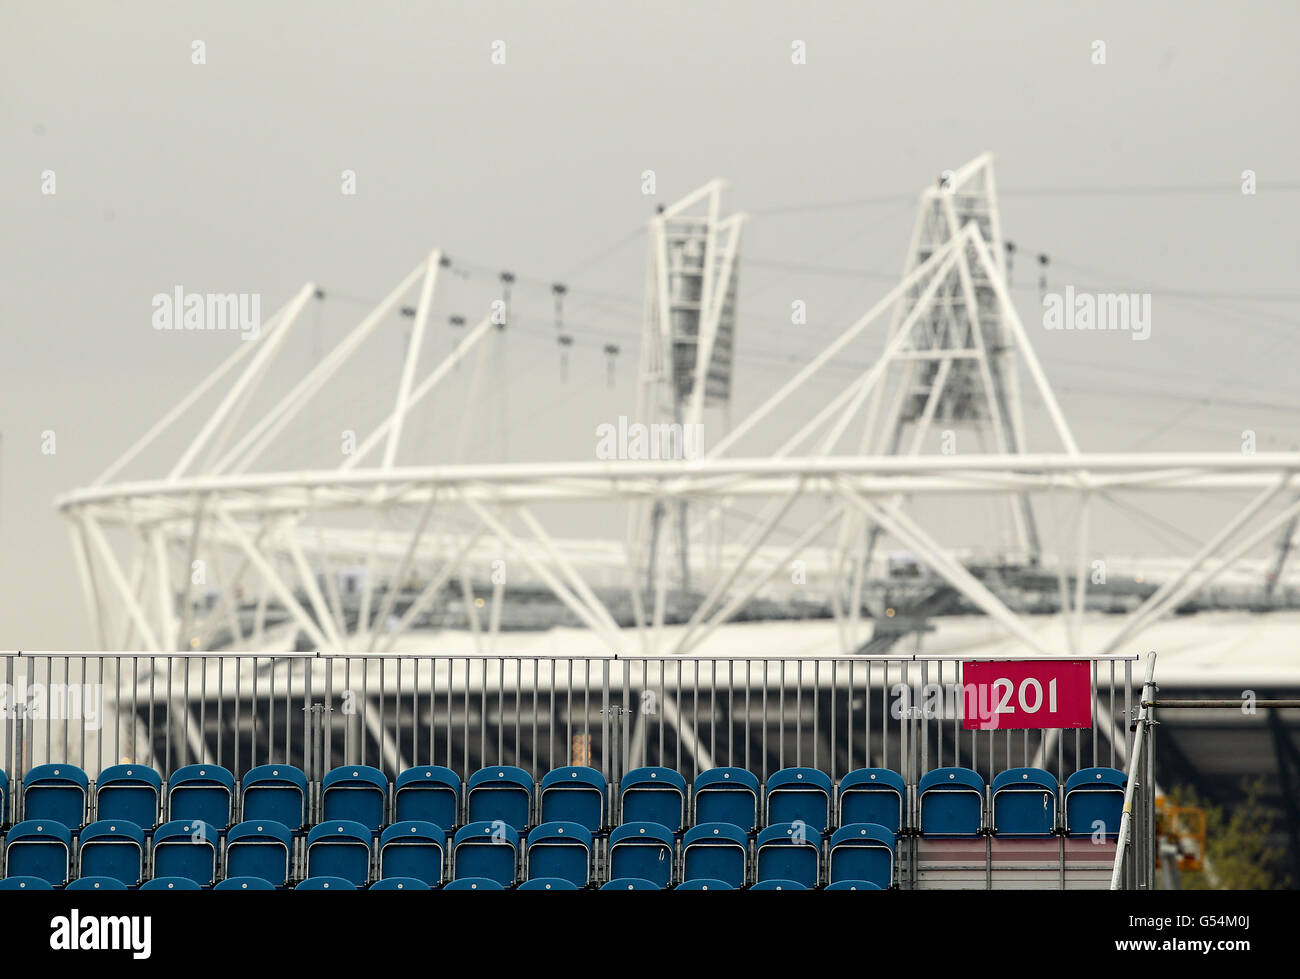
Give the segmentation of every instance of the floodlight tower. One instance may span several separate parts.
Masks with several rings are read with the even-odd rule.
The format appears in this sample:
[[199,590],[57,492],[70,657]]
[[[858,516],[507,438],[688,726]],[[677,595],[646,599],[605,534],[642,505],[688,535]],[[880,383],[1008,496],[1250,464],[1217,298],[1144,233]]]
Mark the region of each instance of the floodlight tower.
[[[908,275],[973,222],[992,262],[980,261],[973,244],[966,245],[964,258],[948,272],[926,310],[910,325],[911,342],[891,358],[892,393],[882,413],[883,395],[889,383],[875,387],[861,446],[863,454],[917,454],[932,427],[972,429],[984,452],[990,438],[997,453],[1023,453],[1025,444],[1014,335],[996,291],[1006,292],[1006,260],[1000,225],[991,154],[984,154],[955,171],[944,171],[937,183],[922,192],[904,271]],[[1023,494],[1013,497],[1013,516],[1021,550],[1031,564],[1040,558],[1039,536],[1029,498]],[[888,339],[892,341],[921,300],[927,282],[918,282],[895,306]],[[865,553],[868,562],[881,528],[872,524]]]
[[[722,409],[722,428],[728,428],[733,368],[740,237],[745,215],[738,213],[722,218],[720,212],[724,181],[715,179],[668,207],[662,207],[649,221],[649,246],[637,420],[643,424],[675,425],[676,444],[687,445],[686,434],[703,423],[705,407]],[[649,544],[645,562],[647,586],[655,587],[657,564],[666,508],[656,501],[650,512]],[[677,506],[678,583],[684,592],[690,585],[687,511],[684,501]]]

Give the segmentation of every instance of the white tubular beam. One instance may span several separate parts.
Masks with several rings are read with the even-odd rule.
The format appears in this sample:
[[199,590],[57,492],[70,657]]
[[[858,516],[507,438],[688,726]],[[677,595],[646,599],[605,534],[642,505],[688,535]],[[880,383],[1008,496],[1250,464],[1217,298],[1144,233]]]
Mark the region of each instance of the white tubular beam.
[[[491,316],[485,316],[457,345],[453,351],[411,392],[405,409],[408,413],[452,370],[459,364],[465,355],[490,330]],[[395,424],[395,413],[388,416],[363,442],[356,452],[346,458],[339,468],[342,472],[354,469],[388,434]]]
[[280,530],[300,580],[315,613],[319,623],[329,641],[329,652],[347,652],[345,641],[335,629],[333,618],[318,585],[314,572],[306,560],[299,543],[296,538],[297,524],[286,521],[281,525]]
[[315,284],[307,283],[289,303],[272,317],[272,321],[254,343],[258,349],[252,361],[228,391],[217,408],[204,425],[197,436],[170,471],[168,479],[176,479],[186,471],[214,434],[229,420],[233,424],[247,402],[247,398],[262,376],[267,366],[280,350],[301,310],[315,293]]
[[1062,412],[1007,290],[997,263],[991,256],[981,236],[972,234],[971,240],[974,245],[980,262],[984,267],[999,302],[1005,322],[1009,324],[1017,341],[1017,350],[1022,354],[1026,365],[1066,452],[1071,455],[1079,455],[1079,449],[1067,422]]
[[853,505],[859,508],[918,554],[934,570],[987,614],[1005,626],[1010,632],[1037,652],[1045,656],[1054,655],[1040,641],[999,599],[917,526],[900,513],[887,513],[885,509],[859,497],[856,493],[842,487],[843,495]]
[[216,518],[239,545],[249,560],[302,629],[306,632],[319,649],[331,648],[332,644],[307,614],[278,573],[249,539],[246,533],[220,508],[215,513]]
[[418,303],[411,337],[407,350],[396,398],[382,465],[383,469],[391,469],[394,464],[408,408],[408,403],[414,372],[420,356],[426,325],[431,309],[442,256],[441,250],[435,249],[427,260],[426,271]]
[[516,509],[521,519],[534,535],[546,553],[556,565],[570,585],[586,603],[592,613],[603,621],[608,629],[615,634],[620,633],[620,628],[612,615],[571,563],[555,545],[553,538],[527,508],[522,506]]
[[392,631],[385,633],[383,646],[380,652],[390,652],[397,638],[408,630],[433,600],[449,579],[454,570],[462,565],[465,556],[485,533],[484,528],[478,528],[474,534],[468,535],[464,543],[443,565],[439,572],[428,582]]
[[348,360],[357,349],[411,289],[425,269],[422,261],[360,324],[310,371],[232,448],[211,469],[217,473],[232,469],[236,472],[244,472],[283,428],[305,407],[316,393]]
[[710,459],[722,455],[734,444],[796,390],[802,387],[808,379],[839,353],[914,285],[936,269],[943,268],[942,272],[935,274],[940,278],[946,273],[955,252],[963,242],[972,237],[969,232],[952,239],[935,251],[926,262],[919,265],[861,318],[851,326],[795,375],[761,406],[753,412],[725,438],[705,455]]
[[572,593],[566,585],[533,557],[512,532],[486,508],[476,502],[466,500],[467,504],[480,520],[524,561],[529,567],[552,591],[562,602],[590,628],[609,642],[611,651],[617,651],[622,647],[621,636],[616,629],[612,634],[607,625],[576,596]]
[[[412,533],[409,545],[395,574],[390,579],[390,584],[379,612],[375,620],[376,624],[370,629],[370,636],[368,651],[373,652],[379,637],[396,601],[401,588],[412,566],[415,555],[422,540],[437,499],[436,495],[431,495],[422,510],[415,529]],[[358,631],[362,628],[359,622]]]
[[90,564],[85,539],[85,518],[69,523],[69,531],[79,578],[94,633],[101,649],[108,649],[102,601],[100,599],[96,577]]
[[163,651],[154,631],[127,584],[121,568],[113,552],[97,522],[93,517],[85,516],[84,525],[106,571],[110,581],[139,632],[149,651],[161,653]]

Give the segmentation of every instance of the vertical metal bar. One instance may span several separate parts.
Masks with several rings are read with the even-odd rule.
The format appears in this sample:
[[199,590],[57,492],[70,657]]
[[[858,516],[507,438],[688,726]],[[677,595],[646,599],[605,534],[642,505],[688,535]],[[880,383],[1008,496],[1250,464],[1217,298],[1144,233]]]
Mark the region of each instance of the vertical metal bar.
[[1130,724],[1131,720],[1131,693],[1132,689],[1131,660],[1124,660],[1124,720],[1122,725],[1125,736],[1125,759],[1129,758],[1132,753]]
[[795,664],[796,678],[796,710],[795,725],[796,729],[795,752],[795,766],[802,766],[803,701],[803,662],[798,660]]
[[591,767],[591,720],[590,707],[591,697],[590,656],[583,657],[584,667],[584,725],[583,765]]
[[571,760],[573,743],[573,665],[574,661],[572,657],[567,660],[566,669],[566,698],[565,702],[566,720],[566,739],[564,751],[567,765]]
[[761,735],[762,769],[762,782],[766,782],[768,770],[768,735],[769,731],[768,708],[769,676],[769,659],[763,658],[762,724]]
[[[609,740],[611,727],[611,719],[610,714],[611,708],[609,666],[609,661],[606,657],[601,660],[602,692],[602,711],[601,770],[608,784],[613,782],[614,774]],[[618,788],[616,784],[613,788],[615,797],[618,795]],[[613,825],[613,814],[611,806],[610,824]]]
[[[516,659],[516,672],[514,692],[514,713],[515,727],[514,748],[517,764],[522,764],[522,752],[520,738],[522,703],[522,657]],[[537,774],[534,752],[530,751],[533,763],[532,772],[534,781],[537,781]]]
[[[236,778],[240,777],[240,742],[242,731],[242,696],[241,692],[242,674],[242,656],[235,655],[235,693],[233,726],[234,734],[232,770]],[[152,707],[150,723],[152,733]]]
[[683,740],[681,731],[684,713],[682,705],[682,658],[677,658],[676,663],[676,684],[675,703],[677,723],[676,752],[676,770],[680,772],[682,767],[682,754]]
[[627,662],[622,662],[623,687],[622,708],[620,715],[621,723],[622,758],[621,771],[625,772],[629,770],[630,764],[629,736],[630,718],[630,672]]
[[[169,653],[167,657],[166,716],[165,751],[166,759],[166,767],[169,773],[174,771],[172,763],[172,749],[173,733],[176,721],[174,715],[175,698],[173,687],[173,658]],[[103,738],[101,734],[101,753],[100,766],[102,771],[102,746]],[[101,678],[103,670],[103,660],[101,656],[100,664]],[[254,672],[254,685],[256,682],[256,676]]]
[[711,667],[709,713],[710,739],[710,756],[716,760],[717,756],[716,733],[717,698],[716,684],[717,680],[717,660],[710,660]]
[[820,717],[820,674],[821,660],[817,658],[814,662],[813,707],[813,747],[812,768],[819,768]]
[[839,769],[837,763],[837,750],[836,746],[837,720],[836,714],[838,683],[838,660],[831,660],[830,705],[830,764],[832,781],[839,777]]
[[785,769],[785,672],[786,664],[784,659],[778,661],[780,666],[779,700],[778,735],[778,770]]
[[498,689],[498,715],[497,728],[498,732],[497,745],[497,757],[500,764],[506,764],[506,759],[504,753],[504,732],[505,724],[504,701],[504,659],[497,659],[498,671],[497,681]]
[[[268,730],[266,764],[272,764],[275,760],[274,755],[275,751],[274,742],[276,731],[275,717],[274,717],[276,694],[276,673],[277,661],[273,655],[269,660],[268,693]],[[186,665],[186,700],[188,704],[188,659]]]
[[752,738],[751,729],[751,702],[753,671],[753,660],[747,659],[745,663],[745,700],[744,747],[744,767],[746,771],[750,771],[750,759]]

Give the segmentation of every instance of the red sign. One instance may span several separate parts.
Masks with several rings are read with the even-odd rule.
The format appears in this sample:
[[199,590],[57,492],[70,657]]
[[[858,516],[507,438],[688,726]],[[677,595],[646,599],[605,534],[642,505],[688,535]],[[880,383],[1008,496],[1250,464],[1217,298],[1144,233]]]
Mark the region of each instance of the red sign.
[[1091,704],[1092,696],[1090,666],[1086,660],[1037,660],[1033,661],[988,661],[964,662],[962,666],[962,694],[963,728],[967,730],[993,730],[1091,727]]

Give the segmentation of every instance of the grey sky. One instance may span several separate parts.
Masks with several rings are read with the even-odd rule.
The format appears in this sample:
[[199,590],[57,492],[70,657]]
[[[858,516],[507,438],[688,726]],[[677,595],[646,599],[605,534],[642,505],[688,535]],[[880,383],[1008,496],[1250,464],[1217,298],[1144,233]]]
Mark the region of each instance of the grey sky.
[[[260,292],[266,316],[309,279],[330,291],[314,343],[336,337],[375,300],[437,244],[472,271],[463,303],[489,288],[495,268],[520,273],[520,315],[537,328],[518,342],[509,410],[512,458],[589,454],[593,426],[623,405],[635,361],[645,242],[633,234],[653,208],[716,175],[730,179],[727,205],[753,213],[744,242],[736,418],[884,292],[903,260],[917,189],[985,149],[996,153],[1004,233],[1022,249],[1014,276],[1018,305],[1031,328],[1040,320],[1031,254],[1052,255],[1051,286],[1152,292],[1152,339],[1034,332],[1034,343],[1086,449],[1236,449],[1243,428],[1257,430],[1261,449],[1293,448],[1297,403],[1294,334],[1300,324],[1300,173],[1295,107],[1300,7],[1276,3],[657,3],[6,2],[0,11],[0,433],[0,648],[82,648],[90,639],[66,530],[52,506],[53,496],[90,481],[239,342],[233,334],[167,334],[150,328],[151,296],[170,290]],[[568,386],[560,384],[545,282],[569,283],[576,339]],[[622,335],[616,390],[605,393],[603,342]],[[787,323],[791,298],[807,299],[812,322],[801,332]],[[659,197],[641,196],[640,173],[657,171]],[[1258,173],[1258,195],[1239,193],[1242,170]],[[357,171],[357,196],[339,193],[343,169]],[[808,64],[790,64],[794,39],[807,41]],[[491,65],[489,45],[506,41],[507,64]],[[57,194],[41,194],[41,171],[56,171]],[[1107,64],[1091,63],[1092,41],[1106,42]],[[206,42],[206,65],[191,64],[193,41]],[[57,454],[41,454],[45,430],[56,432]]]

